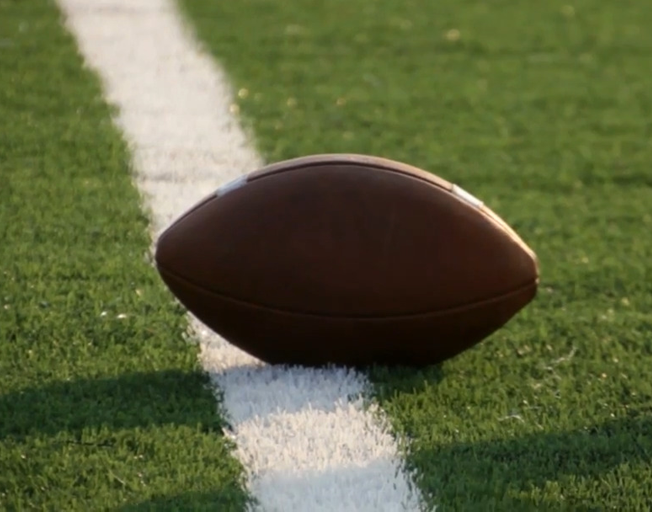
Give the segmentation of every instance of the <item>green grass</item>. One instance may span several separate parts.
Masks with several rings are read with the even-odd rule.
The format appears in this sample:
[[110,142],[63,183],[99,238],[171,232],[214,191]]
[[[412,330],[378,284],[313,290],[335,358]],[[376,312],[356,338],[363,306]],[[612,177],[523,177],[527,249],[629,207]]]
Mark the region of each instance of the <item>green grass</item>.
[[[182,0],[204,41],[233,76],[243,119],[253,128],[260,151],[271,161],[311,153],[336,151],[370,153],[414,163],[456,182],[483,199],[519,231],[541,257],[542,288],[535,302],[493,338],[439,367],[418,371],[374,369],[375,393],[402,439],[409,441],[407,458],[427,499],[444,511],[597,510],[647,510],[652,502],[652,217],[652,12],[644,2],[565,2],[368,0],[240,0],[236,2]],[[149,264],[147,224],[131,181],[125,145],[112,125],[96,79],[83,67],[51,1],[0,0],[0,510],[242,510],[247,499],[241,487],[241,471],[221,433],[222,421],[197,365],[196,348],[182,341],[185,320]]]
[[268,161],[321,152],[369,153],[402,160],[433,171],[477,194],[519,231],[540,257],[543,281],[536,301],[490,340],[438,368],[418,372],[378,369],[371,372],[377,395],[399,434],[410,441],[408,459],[428,500],[446,510],[647,510],[652,502],[652,215],[652,30],[652,11],[645,2],[581,0],[569,6],[565,2],[368,0],[297,1],[241,0],[236,2],[182,0],[201,37],[234,78],[243,120],[252,127],[260,150]]
[[49,1],[0,0],[0,287],[0,510],[53,510],[57,511],[213,509],[241,510],[247,498],[241,488],[241,468],[230,455],[230,447],[222,436],[215,401],[197,365],[197,349],[181,339],[187,324],[182,310],[174,305],[148,260],[149,238],[139,199],[131,181],[126,148],[110,120],[110,111],[103,102],[98,81],[83,67],[71,38],[63,31],[55,6]]

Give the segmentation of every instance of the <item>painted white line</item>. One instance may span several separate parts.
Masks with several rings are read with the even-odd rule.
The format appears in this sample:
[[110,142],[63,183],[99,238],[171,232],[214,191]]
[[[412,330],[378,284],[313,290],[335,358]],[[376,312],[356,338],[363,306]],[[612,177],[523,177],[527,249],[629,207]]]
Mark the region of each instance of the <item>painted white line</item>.
[[[200,341],[202,365],[209,373],[231,428],[227,433],[237,444],[236,454],[247,471],[249,492],[258,500],[260,510],[290,512],[370,512],[420,510],[421,499],[406,474],[395,442],[378,411],[364,408],[361,402],[369,382],[360,374],[346,370],[289,369],[264,365],[211,333],[196,320],[191,318],[192,334]],[[107,100],[118,107],[116,122],[131,144],[137,182],[151,211],[154,238],[173,218],[220,185],[262,164],[230,110],[233,95],[223,72],[201,51],[181,22],[172,0],[58,0],[86,61],[103,80]]]

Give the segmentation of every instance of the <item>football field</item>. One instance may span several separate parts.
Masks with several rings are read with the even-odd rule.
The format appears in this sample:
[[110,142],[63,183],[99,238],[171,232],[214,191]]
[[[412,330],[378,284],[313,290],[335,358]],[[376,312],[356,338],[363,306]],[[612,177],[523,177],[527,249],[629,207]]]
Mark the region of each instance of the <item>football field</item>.
[[[0,510],[107,511],[183,510],[270,511],[644,511],[652,509],[652,122],[652,10],[645,2],[553,1],[231,0],[0,0]],[[484,343],[439,366],[421,369],[375,367],[364,371],[290,369],[261,365],[206,331],[175,301],[152,267],[151,246],[162,227],[209,191],[264,162],[324,152],[365,153],[407,162],[461,185],[504,218],[539,255],[541,286],[535,301]]]

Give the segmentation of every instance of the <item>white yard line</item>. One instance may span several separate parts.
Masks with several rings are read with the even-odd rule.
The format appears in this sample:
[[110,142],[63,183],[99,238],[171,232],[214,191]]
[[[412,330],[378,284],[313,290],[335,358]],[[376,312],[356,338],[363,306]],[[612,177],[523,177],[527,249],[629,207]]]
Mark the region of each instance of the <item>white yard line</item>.
[[[192,318],[191,327],[201,346],[201,362],[208,371],[232,428],[227,434],[236,442],[236,454],[247,470],[249,492],[259,501],[260,510],[290,512],[373,512],[419,510],[420,496],[412,489],[399,457],[396,443],[378,416],[362,407],[362,398],[368,383],[362,374],[345,370],[288,369],[264,365],[215,336]],[[151,211],[154,238],[174,217],[223,183],[262,164],[230,110],[232,94],[225,75],[198,46],[181,22],[172,0],[58,0],[87,62],[101,77],[107,100],[119,108],[116,121],[131,145],[137,182]]]

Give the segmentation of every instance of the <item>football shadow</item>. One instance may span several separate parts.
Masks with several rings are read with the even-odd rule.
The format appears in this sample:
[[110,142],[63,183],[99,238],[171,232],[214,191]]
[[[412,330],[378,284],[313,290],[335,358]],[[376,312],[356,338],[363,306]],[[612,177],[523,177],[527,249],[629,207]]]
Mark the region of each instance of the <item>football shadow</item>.
[[191,491],[175,495],[161,496],[145,501],[126,505],[116,510],[116,512],[157,512],[161,511],[172,512],[186,512],[190,511],[199,512],[240,512],[244,509],[241,501],[229,499],[229,490],[218,488],[212,491],[208,491],[204,492],[200,491],[193,492]]
[[435,366],[417,367],[397,367],[371,366],[364,369],[366,374],[374,386],[374,393],[380,400],[385,399],[394,394],[404,394],[419,393],[425,391],[427,387],[434,387],[444,379],[444,371],[440,365]]
[[[636,466],[649,467],[652,463],[652,416],[641,415],[614,420],[597,425],[570,431],[549,433],[535,433],[509,439],[488,441],[455,443],[413,453],[412,462],[419,467],[427,467],[430,471],[419,483],[436,496],[435,501],[447,509],[472,510],[481,502],[486,504],[486,510],[601,510],[605,505],[605,497],[608,493],[621,505],[630,491],[616,488],[607,493],[585,493],[581,503],[573,503],[568,488],[564,493],[564,504],[547,496],[545,489],[550,486],[563,490],[566,482],[587,478],[606,486],[605,475],[620,468]],[[648,482],[647,493],[652,492],[652,482]],[[646,490],[640,489],[642,496]]]
[[[531,496],[533,489],[543,490],[548,483],[562,487],[564,479],[591,478],[605,486],[604,475],[623,465],[648,465],[652,463],[652,417],[634,417],[616,420],[599,425],[565,432],[527,435],[505,440],[459,443],[441,446],[431,450],[421,450],[413,456],[412,462],[429,469],[428,474],[420,473],[418,485],[430,495],[429,504],[448,510],[478,510],[478,504],[483,503],[482,510],[544,511],[595,511],[605,509],[604,494],[596,493],[583,494],[581,503],[573,501],[567,494],[564,502],[545,497],[545,492],[539,492],[537,500]],[[216,489],[209,492],[189,492],[176,495],[160,496],[150,500],[124,506],[119,512],[140,512],[159,510],[241,510],[241,505],[234,505],[228,498],[228,490]],[[280,481],[281,488],[291,496],[302,493],[314,486],[317,491],[321,481],[341,480],[342,489],[354,485],[360,475],[352,468],[334,471],[321,471],[287,478]],[[620,503],[624,503],[630,490],[613,488],[609,493],[621,493]]]
[[[277,414],[281,411],[285,414],[296,414],[310,411],[333,412],[347,402],[359,403],[360,398],[367,405],[374,399],[381,400],[398,392],[413,393],[437,384],[444,376],[438,367],[424,368],[375,366],[371,367],[325,366],[316,367],[255,364],[233,365],[225,370],[209,371],[213,381],[219,388],[229,390],[223,397],[230,416],[228,421],[238,424],[250,421],[254,415],[260,419]],[[365,376],[372,386],[366,386]]]
[[[55,436],[63,431],[78,440],[85,429],[95,430],[104,427],[110,430],[141,428],[170,424],[198,426],[204,431],[222,435],[227,424],[216,412],[214,395],[205,390],[210,381],[204,373],[175,370],[138,372],[103,378],[80,378],[75,380],[51,382],[0,395],[0,440],[8,438],[20,442],[28,436],[37,435]],[[301,377],[319,370],[297,367],[264,366],[260,367],[232,367],[225,371],[223,377],[231,380],[232,388],[266,386],[262,391],[273,394],[276,385],[281,404],[287,411],[307,407],[328,409],[337,400],[346,400],[350,398],[334,385],[337,396],[319,397],[327,399],[315,403],[313,394],[290,393],[302,382]],[[392,372],[392,388],[419,389],[427,375],[409,369],[399,370],[370,369],[379,379],[387,370]],[[337,384],[351,369],[341,369],[335,372],[325,372],[322,380]],[[270,409],[258,408],[250,413],[264,416],[274,411],[275,403],[269,403]],[[287,404],[283,398],[282,394],[287,394]],[[382,379],[377,382],[382,390]],[[269,375],[268,380],[260,375]]]
[[0,395],[0,439],[11,438],[19,442],[28,436],[35,435],[53,436],[64,431],[79,439],[83,430],[107,427],[112,430],[171,424],[199,426],[206,432],[215,432],[221,435],[223,423],[216,413],[213,396],[204,389],[209,380],[199,372],[185,372],[177,370],[123,374],[113,377],[94,379],[88,378],[50,383]]
[[[497,505],[515,510],[559,510],[559,503],[546,503],[543,498],[536,502],[530,497],[533,489],[543,491],[550,483],[562,485],[565,479],[588,478],[598,480],[622,466],[652,465],[652,415],[632,412],[630,416],[572,431],[529,434],[508,439],[452,443],[415,451],[410,458],[411,465],[429,470],[420,474],[419,486],[435,496],[432,502],[458,510],[471,510],[482,500],[487,500],[487,510],[492,510],[491,499],[495,499]],[[215,410],[215,399],[205,388],[209,382],[201,372],[166,371],[123,374],[115,377],[54,382],[0,395],[0,438],[20,442],[28,436],[39,435],[55,436],[63,432],[81,440],[83,430],[104,427],[114,430],[172,424],[198,426],[204,431],[222,435],[224,424]],[[443,379],[441,368],[408,369],[375,367],[367,370],[370,380],[377,386],[376,393],[414,393]],[[170,510],[185,510],[184,503],[191,504],[191,510],[208,510],[217,503],[224,503],[222,510],[229,510],[228,490],[216,488],[214,492],[160,498],[162,508],[170,499]],[[124,508],[133,511],[161,509],[157,500]],[[603,505],[597,492],[595,502],[583,508],[569,504],[572,510],[599,510]],[[384,388],[383,381],[391,381],[392,385]]]
[[[406,505],[415,502],[414,489],[399,478],[395,481],[390,462],[382,458],[363,465],[352,464],[341,467],[321,467],[317,469],[305,469],[300,472],[281,470],[267,474],[268,482],[273,482],[273,497],[269,488],[263,494],[267,495],[269,510],[288,512],[313,510],[329,511],[344,510],[359,510],[362,502],[364,511],[388,510],[387,499],[393,499],[398,492],[405,500]],[[237,504],[222,490],[217,488],[208,492],[195,491],[156,497],[156,498],[126,505],[118,512],[171,511],[243,511],[241,502]],[[406,507],[399,510],[416,510]]]

